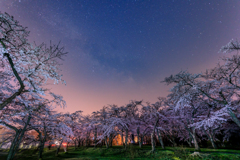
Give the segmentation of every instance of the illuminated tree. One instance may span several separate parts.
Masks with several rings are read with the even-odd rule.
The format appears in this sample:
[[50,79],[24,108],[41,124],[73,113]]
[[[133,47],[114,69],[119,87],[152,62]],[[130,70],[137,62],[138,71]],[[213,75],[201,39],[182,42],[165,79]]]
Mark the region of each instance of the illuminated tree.
[[64,82],[61,77],[60,70],[59,66],[60,64],[58,60],[63,58],[63,56],[67,54],[63,50],[59,45],[52,45],[50,42],[50,47],[47,47],[44,43],[38,46],[30,45],[27,39],[29,33],[26,28],[21,26],[14,18],[6,13],[4,14],[0,13],[0,79],[0,110],[9,105],[17,98],[23,102],[27,106],[29,102],[25,99],[21,99],[20,95],[28,96],[30,95],[35,97],[35,99],[41,99],[43,95],[49,94],[50,96],[54,96],[54,94],[50,93],[48,89],[44,88],[44,87],[49,79],[53,80],[55,84],[59,82]]
[[[163,80],[168,84],[175,84],[171,90],[171,94],[169,96],[175,105],[174,108],[179,109],[185,120],[189,116],[187,124],[185,121],[185,127],[186,129],[190,128],[200,129],[205,132],[205,133],[211,142],[213,147],[216,148],[216,146],[214,143],[214,135],[216,130],[223,126],[230,118],[240,127],[240,123],[238,115],[239,109],[239,104],[240,74],[240,56],[237,54],[231,56],[222,58],[223,64],[218,64],[215,68],[208,70],[202,74],[191,74],[185,71],[181,71],[181,72],[175,75],[171,75]],[[222,47],[221,51],[227,53],[236,51],[237,53],[240,48],[240,44],[236,41],[230,41],[227,45]],[[193,129],[191,134],[195,144],[196,140],[193,135]],[[187,112],[192,113],[186,116]],[[198,148],[195,146],[196,150]]]
[[[4,108],[5,109],[1,111],[0,116],[0,125],[2,125],[9,129],[14,131],[13,137],[11,139],[11,146],[8,153],[7,160],[12,160],[14,156],[18,150],[19,147],[25,132],[28,130],[29,130],[29,125],[30,121],[32,118],[32,114],[37,111],[38,111],[39,107],[37,106],[25,106],[22,104],[15,104],[13,108],[12,106],[8,106]],[[14,107],[17,107],[17,109],[15,108]]]

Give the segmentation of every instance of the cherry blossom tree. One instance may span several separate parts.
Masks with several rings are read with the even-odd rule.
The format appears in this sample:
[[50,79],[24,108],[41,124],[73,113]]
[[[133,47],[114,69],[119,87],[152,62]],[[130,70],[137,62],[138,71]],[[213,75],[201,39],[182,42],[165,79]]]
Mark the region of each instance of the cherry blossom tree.
[[144,111],[145,110],[141,109],[140,117],[138,119],[136,124],[137,126],[137,135],[138,139],[139,147],[142,148],[143,142],[144,137],[151,131],[151,129],[148,122],[148,119],[145,119]]
[[[41,99],[43,95],[48,94],[54,96],[48,89],[44,88],[48,80],[52,80],[56,83],[60,82],[64,82],[60,73],[59,63],[59,59],[62,59],[66,53],[63,48],[58,45],[54,45],[50,43],[50,47],[47,47],[44,43],[35,47],[28,42],[27,38],[29,34],[25,27],[23,27],[11,16],[6,13],[4,14],[0,13],[0,67],[1,65],[0,74],[0,110],[9,105],[18,97],[20,99],[19,95],[31,95],[37,97]],[[28,101],[23,101],[27,107]]]
[[[104,113],[106,114],[100,114],[105,116],[101,119],[103,120],[101,124],[104,131],[102,135],[97,138],[101,141],[104,137],[106,144],[107,149],[108,147],[108,143],[107,138],[108,136],[109,144],[111,145],[113,138],[118,135],[121,134],[121,138],[122,142],[126,149],[128,142],[128,136],[130,132],[132,136],[132,143],[134,140],[134,132],[135,134],[137,130],[136,123],[136,119],[139,115],[138,114],[138,110],[137,106],[141,106],[139,105],[143,102],[141,101],[130,101],[130,103],[125,106],[119,107],[115,105],[110,105],[107,109],[107,111],[105,107]],[[125,142],[123,142],[124,137],[123,133],[125,133]]]
[[128,133],[131,133],[131,143],[135,143],[134,140],[134,135],[137,134],[138,125],[138,121],[141,113],[139,109],[142,105],[142,100],[140,101],[134,101],[132,100],[131,102],[124,107],[122,109],[122,117],[124,120],[127,127],[125,127],[125,148],[127,145],[128,137]]
[[82,111],[77,111],[71,114],[68,113],[68,119],[65,120],[68,120],[64,122],[72,129],[73,135],[74,136],[70,137],[74,143],[75,147],[76,150],[78,138],[80,138],[82,133],[82,124],[83,126],[81,119],[82,121],[83,116],[82,115]]
[[32,119],[30,121],[29,125],[29,129],[35,130],[38,134],[39,148],[39,159],[42,159],[42,155],[45,143],[50,135],[51,134],[53,134],[53,131],[56,126],[57,126],[56,122],[57,120],[54,114],[54,110],[53,112],[51,106],[44,105],[46,106],[42,107],[36,112],[32,115]]
[[56,123],[55,127],[52,130],[51,134],[53,137],[53,139],[59,142],[58,147],[56,151],[55,157],[56,156],[58,156],[58,154],[63,142],[67,142],[71,141],[71,138],[69,138],[74,136],[74,135],[71,128],[68,126],[67,125],[64,120],[65,120],[67,115],[60,113],[56,114],[54,114],[54,119],[56,119],[55,123]]
[[[25,131],[29,128],[29,124],[32,119],[34,113],[35,113],[40,109],[44,109],[45,101],[44,96],[50,97],[55,101],[55,105],[65,106],[65,102],[63,101],[62,97],[51,92],[46,86],[47,82],[53,81],[55,84],[60,82],[65,83],[60,73],[59,60],[61,60],[66,53],[63,48],[59,44],[55,45],[50,42],[50,47],[43,43],[40,45],[31,45],[28,41],[29,32],[22,26],[11,16],[6,13],[4,14],[0,13],[0,79],[0,102],[1,118],[0,123],[6,127],[12,129],[16,132],[15,137],[12,142],[8,156],[8,159],[12,159],[18,148],[24,135]],[[39,135],[45,132],[39,131]],[[16,122],[17,126],[12,122]],[[22,117],[22,120],[18,119]]]
[[155,133],[157,133],[157,136],[162,148],[165,149],[164,144],[162,140],[162,137],[161,130],[164,130],[164,124],[168,121],[166,109],[168,108],[165,98],[159,98],[159,101],[153,104],[147,103],[147,106],[142,105],[142,115],[147,123],[151,131],[151,136],[152,152],[155,152],[155,143],[154,141]]
[[[214,135],[216,130],[218,130],[230,117],[240,128],[239,113],[238,115],[239,109],[239,81],[239,61],[240,57],[235,53],[234,55],[222,58],[223,64],[219,63],[215,68],[207,70],[205,73],[199,74],[191,74],[185,71],[181,71],[181,72],[175,75],[165,78],[164,82],[168,84],[176,84],[171,90],[171,94],[169,95],[174,102],[176,108],[180,107],[185,107],[192,108],[192,113],[196,114],[195,119],[199,119],[191,124],[189,123],[188,127],[192,127],[202,129],[205,133],[211,142],[213,147],[216,148],[216,146],[214,143]],[[227,45],[222,47],[221,52],[229,53],[230,52],[239,51],[239,45],[238,41],[231,40]],[[202,103],[203,104],[192,107],[197,104]],[[192,102],[194,99],[194,103]]]
[[[35,107],[37,108],[33,109],[33,106],[24,106],[21,104],[15,104],[15,106],[14,107],[9,106],[4,108],[4,110],[2,110],[0,116],[1,120],[0,121],[0,125],[2,125],[14,131],[15,132],[14,137],[11,142],[11,146],[9,151],[8,153],[7,160],[12,160],[14,156],[18,150],[19,147],[23,137],[26,131],[29,130],[28,125],[29,127],[29,123],[32,117],[33,112],[37,111],[40,107]],[[18,108],[18,110],[14,108],[16,105]]]

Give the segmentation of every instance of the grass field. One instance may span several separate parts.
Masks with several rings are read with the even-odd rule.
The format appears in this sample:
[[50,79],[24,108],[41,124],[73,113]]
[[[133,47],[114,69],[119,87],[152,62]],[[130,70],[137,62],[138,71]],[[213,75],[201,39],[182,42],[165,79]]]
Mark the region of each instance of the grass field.
[[[88,148],[84,147],[77,148],[76,150],[72,147],[70,147],[67,153],[64,153],[62,149],[56,158],[55,153],[56,149],[52,149],[49,151],[46,147],[43,156],[43,160],[116,160],[114,159],[125,160],[131,159],[142,160],[158,159],[167,160],[224,160],[240,160],[240,150],[216,149],[207,149],[205,148],[201,149],[200,155],[193,155],[194,149],[192,148],[188,148],[178,147],[174,148],[172,147],[168,147],[164,150],[160,149],[158,146],[155,153],[151,153],[151,146],[145,146],[141,149],[138,148],[138,146],[131,146],[126,150],[119,146],[115,146],[109,149],[103,148],[97,148],[95,150],[92,146]],[[38,151],[35,149],[25,149],[20,151],[15,157],[16,160],[38,160]],[[7,150],[0,150],[0,159],[5,160],[7,155]]]

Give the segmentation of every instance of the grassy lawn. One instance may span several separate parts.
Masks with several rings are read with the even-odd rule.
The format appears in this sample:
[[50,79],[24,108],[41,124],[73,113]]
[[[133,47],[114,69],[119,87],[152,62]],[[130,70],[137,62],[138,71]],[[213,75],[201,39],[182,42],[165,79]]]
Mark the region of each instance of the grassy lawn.
[[[201,152],[206,153],[229,153],[236,154],[240,154],[240,150],[226,149],[217,149],[205,148],[201,148]],[[187,148],[185,147],[183,148],[191,152],[194,152],[194,148]],[[167,150],[174,150],[174,148],[172,147],[166,147]],[[183,147],[175,147],[179,149]]]
[[[141,149],[138,148],[138,146],[132,146],[125,150],[120,146],[115,146],[109,149],[103,148],[98,148],[94,149],[93,147],[86,148],[82,147],[76,150],[71,146],[66,154],[61,149],[59,155],[55,158],[55,153],[56,149],[52,149],[49,151],[46,147],[43,156],[43,160],[115,160],[113,159],[126,160],[130,159],[143,160],[157,159],[168,160],[225,160],[240,160],[240,150],[216,149],[211,149],[205,148],[201,149],[200,155],[191,155],[195,149],[191,148],[175,147],[177,148],[167,147],[166,150],[163,150],[158,147],[157,146],[156,151],[153,155],[151,152],[151,146],[145,146]],[[37,160],[38,155],[38,151],[33,149],[19,150],[19,152],[14,159],[19,160]],[[7,154],[7,150],[0,150],[0,159],[2,160],[6,159]]]

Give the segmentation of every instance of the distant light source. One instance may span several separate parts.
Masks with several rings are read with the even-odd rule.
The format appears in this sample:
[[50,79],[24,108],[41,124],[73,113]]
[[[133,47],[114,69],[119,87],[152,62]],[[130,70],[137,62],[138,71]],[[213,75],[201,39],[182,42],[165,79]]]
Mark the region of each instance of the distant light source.
[[68,143],[63,143],[64,148],[67,144]]
[[57,141],[54,142],[56,143],[54,144],[59,145],[59,142]]

